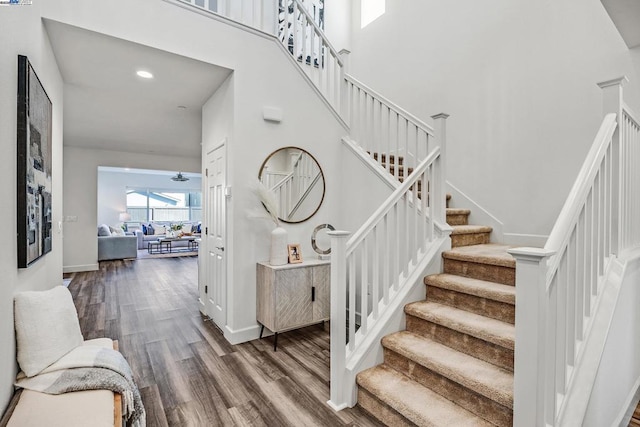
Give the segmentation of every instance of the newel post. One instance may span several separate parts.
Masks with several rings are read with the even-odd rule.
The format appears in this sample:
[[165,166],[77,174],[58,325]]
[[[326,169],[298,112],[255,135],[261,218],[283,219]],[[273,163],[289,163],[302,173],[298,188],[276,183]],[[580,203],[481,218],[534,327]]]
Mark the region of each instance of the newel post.
[[[435,130],[434,147],[440,147],[440,159],[436,164],[434,190],[433,195],[436,202],[432,204],[437,210],[434,214],[434,220],[441,224],[446,224],[446,121],[449,115],[445,113],[440,113],[435,115],[431,116],[434,121],[434,132]],[[429,147],[426,148],[427,156],[429,153]]]
[[347,240],[351,233],[346,231],[332,231],[327,233],[331,236],[331,291],[330,344],[330,399],[327,403],[337,412],[349,406],[350,396],[347,397],[345,379],[346,357],[346,311],[347,303],[346,290],[347,286],[346,281],[347,267],[346,246]]
[[617,126],[612,138],[612,163],[611,222],[612,231],[611,246],[611,252],[616,255],[619,255],[622,243],[622,233],[626,232],[621,227],[621,206],[622,200],[620,192],[621,188],[620,184],[621,180],[621,160],[620,133],[623,103],[623,91],[622,86],[624,82],[629,81],[625,75],[614,79],[598,83],[598,85],[603,91],[603,114],[616,113],[616,118]]
[[508,251],[516,260],[516,308],[515,331],[514,388],[514,412],[513,425],[518,427],[529,426],[545,426],[545,380],[547,376],[545,372],[546,352],[552,349],[545,349],[546,337],[546,322],[548,301],[546,288],[547,260],[556,252],[546,249],[525,247],[512,249]]

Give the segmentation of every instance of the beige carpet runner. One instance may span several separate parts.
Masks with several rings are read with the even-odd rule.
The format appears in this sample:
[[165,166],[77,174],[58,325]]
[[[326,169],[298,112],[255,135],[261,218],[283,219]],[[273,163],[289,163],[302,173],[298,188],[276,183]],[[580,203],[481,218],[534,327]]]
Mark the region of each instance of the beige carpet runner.
[[425,277],[426,299],[405,306],[406,330],[386,336],[382,340],[384,351],[384,363],[357,374],[358,392],[358,404],[383,423],[393,426],[511,426],[513,417],[513,363],[515,332],[515,261],[506,251],[508,246],[490,243],[491,227],[468,225],[469,210],[447,208],[447,221],[454,229],[452,236],[452,250],[443,253],[443,273]]

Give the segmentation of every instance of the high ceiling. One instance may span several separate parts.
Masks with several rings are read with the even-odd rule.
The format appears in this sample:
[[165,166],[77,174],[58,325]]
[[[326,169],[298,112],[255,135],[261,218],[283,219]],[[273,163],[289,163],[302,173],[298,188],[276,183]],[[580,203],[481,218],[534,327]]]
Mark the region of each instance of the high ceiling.
[[601,0],[601,1],[617,28],[629,48],[635,48],[640,46],[640,0]]
[[[199,157],[201,152],[201,107],[225,80],[231,70],[134,43],[52,21],[46,20],[45,24],[64,83],[64,145],[131,152],[190,157]],[[137,70],[146,70],[154,75],[154,79],[145,79],[136,75]]]

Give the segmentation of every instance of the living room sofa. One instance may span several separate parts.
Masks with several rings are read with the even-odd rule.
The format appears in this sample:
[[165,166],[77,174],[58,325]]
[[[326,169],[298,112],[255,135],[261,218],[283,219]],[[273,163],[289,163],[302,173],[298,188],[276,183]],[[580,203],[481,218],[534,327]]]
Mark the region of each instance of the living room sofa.
[[130,258],[137,258],[137,241],[136,237],[133,233],[127,234],[120,228],[109,227],[108,225],[104,224],[98,226],[98,261],[112,260]]
[[[151,242],[157,241],[158,239],[167,236],[164,234],[144,234],[143,230],[139,229],[135,229],[135,233],[137,240],[137,249],[148,249],[148,243]],[[173,247],[188,247],[188,241],[184,241],[176,241],[172,243]],[[159,224],[163,225],[170,230],[170,223],[151,223],[154,224]],[[196,237],[200,237],[200,233],[193,233],[192,236]],[[192,229],[193,225],[189,224],[189,229]]]
[[137,236],[129,235],[122,236],[118,235],[116,236],[98,236],[98,261],[113,260],[118,259],[133,258],[137,258]]

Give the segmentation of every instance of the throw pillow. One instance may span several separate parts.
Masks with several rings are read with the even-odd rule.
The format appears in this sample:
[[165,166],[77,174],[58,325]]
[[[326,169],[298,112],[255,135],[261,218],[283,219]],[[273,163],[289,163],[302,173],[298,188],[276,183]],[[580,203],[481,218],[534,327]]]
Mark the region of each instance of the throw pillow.
[[155,229],[151,223],[147,225],[147,234],[150,235],[154,235],[155,233]]
[[114,227],[114,232],[113,230],[112,235],[123,236],[125,236],[126,235],[124,230],[122,228],[118,227]]
[[154,231],[154,235],[165,235],[166,233],[166,227],[163,225],[157,225],[153,227]]
[[107,236],[105,237],[111,236],[110,227],[105,224],[103,224],[98,227],[98,236]]
[[141,225],[141,226],[143,234],[146,235],[148,234],[148,230],[146,225],[144,224]]
[[27,377],[34,376],[72,350],[83,343],[83,337],[81,333],[77,313],[70,292],[64,286],[57,286],[47,291],[32,291],[17,293],[14,298],[14,317],[17,346],[17,359],[20,366]]

